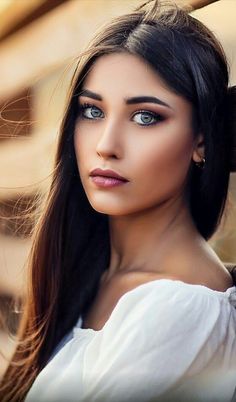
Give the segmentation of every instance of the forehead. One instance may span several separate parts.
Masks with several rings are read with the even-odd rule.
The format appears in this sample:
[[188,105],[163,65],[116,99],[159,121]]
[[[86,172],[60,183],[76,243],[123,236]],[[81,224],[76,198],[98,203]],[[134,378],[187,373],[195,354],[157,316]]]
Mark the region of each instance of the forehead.
[[93,84],[100,86],[107,86],[113,84],[124,87],[131,86],[136,87],[138,91],[144,89],[153,85],[165,88],[167,86],[155,70],[143,59],[141,57],[124,52],[113,53],[100,56],[94,63],[90,69],[84,81],[84,85]]

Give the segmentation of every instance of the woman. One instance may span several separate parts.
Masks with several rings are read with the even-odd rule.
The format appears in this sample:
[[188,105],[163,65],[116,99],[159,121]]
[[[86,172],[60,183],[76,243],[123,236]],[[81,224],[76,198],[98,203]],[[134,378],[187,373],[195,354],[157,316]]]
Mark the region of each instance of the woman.
[[219,225],[226,203],[230,172],[236,168],[233,157],[236,87],[228,87],[228,66],[223,50],[211,32],[186,12],[175,7],[162,8],[156,0],[149,8],[144,4],[133,12],[114,19],[97,34],[78,64],[78,68],[74,75],[67,108],[62,125],[55,166],[55,171],[45,210],[35,230],[30,263],[30,290],[19,333],[19,344],[2,382],[1,401],[121,401],[182,400],[191,396],[191,400],[231,401],[236,383],[236,289],[232,277],[207,242]]

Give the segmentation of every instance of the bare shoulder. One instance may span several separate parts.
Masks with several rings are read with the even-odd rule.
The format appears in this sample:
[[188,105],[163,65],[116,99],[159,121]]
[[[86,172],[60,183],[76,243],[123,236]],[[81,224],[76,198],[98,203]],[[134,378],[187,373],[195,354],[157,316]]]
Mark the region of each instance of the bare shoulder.
[[192,273],[193,281],[201,283],[206,286],[214,290],[223,292],[234,285],[233,277],[210,244],[208,242],[204,241],[202,246],[198,248],[194,254],[193,268]]
[[229,288],[233,286],[234,284],[232,276],[226,268],[220,264],[210,265],[209,264],[204,267],[204,263],[198,271],[192,271],[191,269],[186,273],[181,273],[169,274],[148,272],[142,273],[136,273],[138,272],[129,273],[129,275],[124,275],[120,280],[119,285],[117,284],[115,293],[118,298],[127,292],[142,284],[152,281],[160,279],[165,279],[180,280],[184,282],[189,284],[202,285],[207,287],[213,290],[224,292]]
[[206,259],[206,261],[202,260],[190,266],[186,270],[173,272],[165,272],[143,271],[134,270],[122,273],[116,276],[110,281],[108,294],[114,301],[118,300],[122,295],[142,284],[160,279],[166,279],[179,280],[191,284],[203,285],[213,290],[221,291],[223,292],[234,285],[232,276],[225,266],[219,261],[214,261]]
[[214,263],[210,262],[206,265],[202,264],[201,269],[200,269],[198,274],[195,276],[194,281],[199,282],[204,285],[214,290],[220,291],[223,292],[234,285],[234,283],[233,278],[231,274],[223,264],[224,263]]

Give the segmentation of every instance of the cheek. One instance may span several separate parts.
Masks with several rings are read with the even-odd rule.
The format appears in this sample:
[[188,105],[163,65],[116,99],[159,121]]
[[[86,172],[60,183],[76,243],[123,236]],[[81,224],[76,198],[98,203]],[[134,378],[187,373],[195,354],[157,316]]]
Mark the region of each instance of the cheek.
[[191,131],[183,135],[176,135],[179,133],[167,133],[166,131],[165,136],[159,136],[149,143],[143,144],[141,148],[136,150],[136,166],[138,166],[139,177],[141,177],[141,182],[145,185],[146,189],[154,184],[159,184],[163,190],[163,188],[173,188],[181,184],[184,180],[186,176],[191,159],[192,151],[192,142]]

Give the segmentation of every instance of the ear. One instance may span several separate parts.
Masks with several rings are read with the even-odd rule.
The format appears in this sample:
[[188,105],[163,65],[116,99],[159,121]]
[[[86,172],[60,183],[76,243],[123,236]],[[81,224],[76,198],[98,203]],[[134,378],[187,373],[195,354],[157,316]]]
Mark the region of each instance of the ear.
[[193,161],[197,162],[201,162],[205,154],[204,137],[202,133],[200,133],[195,140],[194,150],[193,151],[192,157]]

